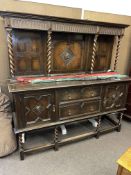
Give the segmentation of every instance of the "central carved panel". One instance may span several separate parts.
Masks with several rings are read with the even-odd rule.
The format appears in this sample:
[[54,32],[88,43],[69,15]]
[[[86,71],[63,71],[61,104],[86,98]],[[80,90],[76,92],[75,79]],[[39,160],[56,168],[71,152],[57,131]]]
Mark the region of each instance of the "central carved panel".
[[45,107],[41,105],[37,104],[32,110],[36,115],[41,114],[45,109]]
[[65,33],[64,35],[59,33],[55,33],[53,37],[52,46],[53,44],[52,55],[53,59],[52,60],[52,73],[61,73],[81,71],[83,69],[84,55],[84,44],[83,35],[79,34],[80,35],[75,34],[71,34]]
[[62,55],[60,55],[63,60],[65,64],[66,65],[70,64],[70,63],[72,60],[74,56],[73,52],[72,51],[70,48],[65,48],[63,52],[60,54]]

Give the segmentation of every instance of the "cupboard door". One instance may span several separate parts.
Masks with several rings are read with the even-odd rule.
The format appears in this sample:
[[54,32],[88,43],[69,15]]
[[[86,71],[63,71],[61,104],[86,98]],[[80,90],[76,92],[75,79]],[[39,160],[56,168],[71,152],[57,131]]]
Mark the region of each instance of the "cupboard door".
[[21,94],[17,94],[14,96],[15,100],[16,115],[15,120],[16,120],[15,122],[16,128],[20,129],[21,128],[25,128],[31,125],[37,125],[51,122],[56,120],[55,118],[54,101],[54,93],[50,91],[45,91],[47,92],[28,92]]
[[118,84],[114,85],[109,85],[105,87],[105,89],[103,101],[102,105],[103,111],[113,110],[123,108],[125,107],[125,103],[126,97],[127,88],[125,84]]
[[15,30],[13,32],[13,48],[15,63],[15,75],[28,75],[39,74],[43,74],[45,71],[44,65],[45,51],[45,45],[43,41],[45,40],[45,34],[40,32],[33,31]]
[[25,119],[26,125],[38,123],[51,121],[55,120],[55,114],[53,117],[53,111],[52,113],[53,109],[52,110],[53,106],[53,97],[52,93],[48,92],[50,93],[39,94],[35,94],[25,95],[24,98],[24,106],[25,112],[24,110],[25,115]]

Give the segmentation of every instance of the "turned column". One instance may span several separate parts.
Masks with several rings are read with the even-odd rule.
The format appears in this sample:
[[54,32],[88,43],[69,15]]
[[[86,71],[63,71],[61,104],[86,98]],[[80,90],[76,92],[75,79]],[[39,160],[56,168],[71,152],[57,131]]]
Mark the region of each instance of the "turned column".
[[56,126],[54,130],[54,148],[56,152],[58,149],[58,127]]
[[97,47],[97,42],[99,34],[99,27],[97,27],[97,31],[94,37],[93,44],[92,54],[91,63],[91,68],[90,69],[92,74],[94,70],[96,55],[96,53],[97,49],[96,51]]
[[25,137],[25,133],[19,133],[18,137],[19,137],[18,143],[19,141],[19,147],[20,159],[23,160],[24,160],[24,149]]
[[120,113],[120,114],[118,118],[118,127],[117,131],[120,132],[121,130],[121,122],[123,117],[123,113]]
[[96,130],[96,138],[98,139],[100,135],[101,122],[101,116],[98,117],[98,122]]
[[11,77],[14,77],[15,75],[15,64],[13,52],[12,37],[12,29],[10,28],[5,29],[7,30],[7,37],[8,51],[9,61],[10,73]]
[[48,30],[47,43],[47,73],[50,74],[51,70],[52,54],[52,35],[51,37],[52,33],[51,29]]
[[117,42],[116,51],[114,65],[114,71],[118,70],[117,69],[117,67],[119,55],[120,48],[121,40],[123,36],[124,35],[119,35],[121,36],[117,36]]

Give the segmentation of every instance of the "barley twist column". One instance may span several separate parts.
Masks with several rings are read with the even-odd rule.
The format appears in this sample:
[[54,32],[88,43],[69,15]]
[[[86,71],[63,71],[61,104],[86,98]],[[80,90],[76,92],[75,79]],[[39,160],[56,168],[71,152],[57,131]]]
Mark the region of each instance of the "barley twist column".
[[96,135],[97,140],[98,139],[100,135],[101,122],[101,116],[99,116],[98,119],[98,124],[96,130],[97,134]]
[[95,58],[96,54],[97,40],[99,35],[97,33],[94,38],[93,47],[92,55],[91,64],[91,73],[93,73],[95,64]]
[[118,62],[119,52],[120,48],[120,44],[123,34],[122,36],[118,36],[117,46],[116,51],[115,59],[114,66],[114,71],[116,71]]
[[7,29],[7,35],[8,49],[9,61],[10,71],[11,77],[14,77],[15,75],[15,65],[13,51],[12,38],[12,29],[8,28]]
[[19,133],[19,145],[20,159],[23,160],[24,160],[24,146],[25,138],[25,134],[23,133]]
[[54,141],[55,147],[54,148],[56,152],[58,149],[58,127],[55,127],[54,134]]
[[51,67],[52,55],[52,40],[51,36],[52,32],[50,28],[48,31],[47,45],[47,69],[48,75],[51,71]]
[[121,122],[123,117],[123,113],[120,113],[120,114],[118,118],[118,127],[117,131],[120,132],[121,130]]

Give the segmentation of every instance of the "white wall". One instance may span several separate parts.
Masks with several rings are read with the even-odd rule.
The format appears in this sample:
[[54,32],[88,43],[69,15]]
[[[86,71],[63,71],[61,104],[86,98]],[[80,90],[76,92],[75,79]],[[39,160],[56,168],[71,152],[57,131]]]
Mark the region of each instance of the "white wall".
[[23,1],[29,1],[34,2],[45,3],[55,5],[65,6],[70,7],[83,8],[81,9],[87,10],[99,12],[111,13],[115,14],[126,15],[131,16],[131,0],[69,0],[71,1],[67,0],[20,0]]

